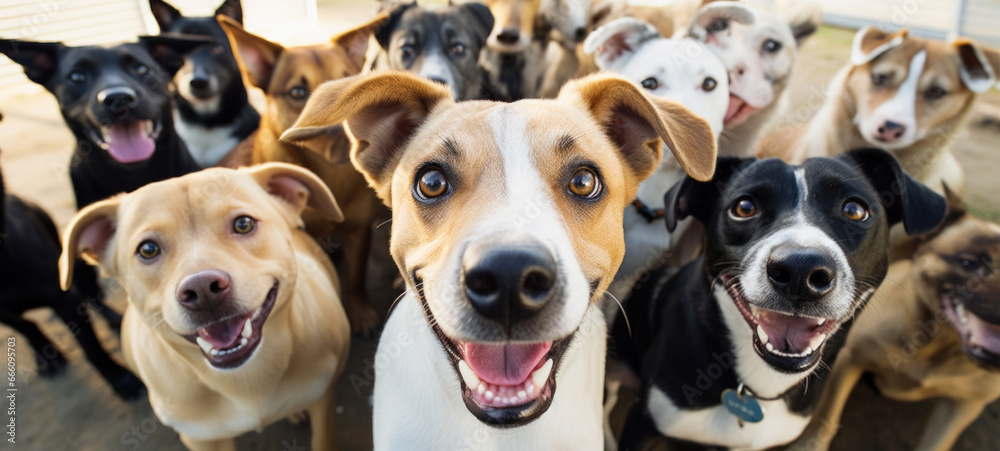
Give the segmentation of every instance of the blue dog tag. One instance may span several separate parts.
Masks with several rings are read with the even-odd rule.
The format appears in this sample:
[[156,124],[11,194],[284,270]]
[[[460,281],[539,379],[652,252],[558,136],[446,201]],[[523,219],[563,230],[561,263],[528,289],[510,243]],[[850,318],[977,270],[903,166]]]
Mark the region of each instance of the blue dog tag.
[[[731,413],[737,417],[740,421],[741,427],[744,422],[757,423],[763,420],[764,416],[764,412],[763,408],[754,397],[747,395],[740,395],[739,390],[726,389],[722,395],[722,403],[727,409]],[[743,388],[741,383],[740,389]]]

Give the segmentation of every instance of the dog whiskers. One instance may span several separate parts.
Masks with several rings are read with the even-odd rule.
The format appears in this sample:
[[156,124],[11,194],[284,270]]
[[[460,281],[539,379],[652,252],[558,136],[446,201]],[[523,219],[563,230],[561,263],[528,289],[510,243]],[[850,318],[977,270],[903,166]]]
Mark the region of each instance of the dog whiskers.
[[625,321],[629,336],[632,337],[630,322],[626,312],[622,304],[618,298],[609,292],[605,291],[604,294],[611,298],[617,305],[622,313],[623,317]]
[[374,228],[378,229],[386,225],[387,224],[391,223],[392,219],[393,218],[390,218],[379,224]]

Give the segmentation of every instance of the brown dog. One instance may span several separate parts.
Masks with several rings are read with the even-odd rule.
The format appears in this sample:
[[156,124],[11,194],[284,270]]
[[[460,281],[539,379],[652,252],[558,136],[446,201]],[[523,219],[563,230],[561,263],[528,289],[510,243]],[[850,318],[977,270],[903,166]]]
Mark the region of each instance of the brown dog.
[[350,145],[341,127],[335,128],[323,137],[300,146],[280,142],[278,138],[297,120],[310,95],[321,83],[359,73],[362,69],[370,35],[385,22],[387,15],[381,15],[371,22],[334,37],[329,45],[294,47],[287,48],[249,33],[236,23],[225,17],[218,18],[230,40],[248,83],[263,90],[268,102],[260,126],[253,138],[252,163],[285,162],[305,167],[320,177],[328,186],[344,210],[346,219],[343,223],[333,224],[308,211],[305,216],[307,231],[322,243],[330,243],[333,235],[342,236],[342,253],[345,272],[344,303],[354,332],[369,335],[379,325],[379,316],[369,303],[365,288],[365,278],[373,225],[380,218],[387,218],[388,214],[362,176],[349,162]]
[[813,449],[826,449],[832,439],[849,394],[864,372],[874,372],[876,385],[885,396],[902,401],[918,401],[933,398],[938,399],[916,450],[948,450],[967,426],[979,416],[985,406],[1000,397],[1000,279],[997,275],[997,264],[1000,260],[1000,226],[969,216],[961,200],[946,190],[949,203],[949,212],[942,229],[924,240],[912,259],[891,264],[886,280],[874,296],[869,307],[859,316],[833,369],[827,389],[812,423],[799,441]]
[[323,180],[295,165],[273,163],[239,170],[215,168],[145,186],[133,192],[90,205],[78,213],[65,232],[60,267],[61,284],[65,289],[72,281],[73,261],[80,256],[118,280],[129,296],[120,338],[124,359],[148,387],[150,403],[159,420],[178,431],[183,442],[192,450],[236,449],[232,438],[307,409],[312,425],[313,449],[329,450],[336,446],[333,428],[335,381],[344,366],[349,346],[349,326],[338,296],[339,280],[323,250],[303,230],[302,212],[307,206],[334,222],[344,217]]

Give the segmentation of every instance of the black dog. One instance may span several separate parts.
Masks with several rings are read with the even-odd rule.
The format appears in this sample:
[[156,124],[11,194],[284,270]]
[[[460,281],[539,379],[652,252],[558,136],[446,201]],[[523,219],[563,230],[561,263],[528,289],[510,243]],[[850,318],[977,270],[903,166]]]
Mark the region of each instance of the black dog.
[[805,427],[855,314],[867,303],[887,272],[889,226],[902,222],[909,235],[930,232],[945,218],[945,200],[906,174],[893,156],[883,150],[861,149],[838,157],[809,159],[802,166],[789,166],[779,160],[720,159],[713,182],[703,183],[686,178],[666,195],[666,221],[669,230],[681,219],[692,216],[706,226],[705,255],[673,273],[669,268],[655,269],[626,302],[632,338],[620,318],[615,322],[613,346],[640,376],[642,384],[639,399],[630,412],[619,449],[638,450],[650,439],[663,435],[693,445],[761,450],[793,441]]
[[[195,161],[202,167],[214,166],[240,142],[256,130],[260,121],[259,113],[251,106],[230,42],[215,17],[185,17],[176,9],[162,0],[150,0],[149,5],[162,33],[176,33],[211,38],[212,44],[186,54],[184,64],[174,77],[176,89],[173,96],[175,126]],[[215,15],[225,15],[242,25],[242,10],[239,0],[227,0],[216,9]]]
[[26,310],[48,306],[61,318],[74,336],[90,362],[121,398],[128,400],[139,398],[144,391],[144,386],[138,378],[115,362],[102,347],[92,328],[78,285],[96,285],[92,272],[74,277],[74,286],[64,293],[59,287],[58,259],[61,253],[60,239],[56,228],[50,217],[41,209],[15,196],[6,194],[0,172],[0,321],[21,333],[33,348],[38,372],[44,376],[55,375],[65,369],[67,362],[61,352],[46,338],[37,325],[22,317]]
[[119,193],[131,191],[149,183],[185,174],[199,169],[174,129],[168,86],[172,76],[183,65],[183,55],[206,43],[203,38],[144,37],[137,43],[124,44],[108,48],[90,46],[71,47],[58,43],[44,43],[14,40],[0,40],[0,51],[22,66],[29,79],[43,86],[56,97],[66,124],[78,140],[70,165],[70,173],[78,208]]
[[456,100],[478,99],[484,96],[483,81],[485,76],[478,62],[494,23],[493,16],[485,5],[474,3],[436,7],[418,6],[415,2],[398,6],[391,12],[388,22],[374,34],[383,51],[376,63],[376,68],[407,71],[448,86]]

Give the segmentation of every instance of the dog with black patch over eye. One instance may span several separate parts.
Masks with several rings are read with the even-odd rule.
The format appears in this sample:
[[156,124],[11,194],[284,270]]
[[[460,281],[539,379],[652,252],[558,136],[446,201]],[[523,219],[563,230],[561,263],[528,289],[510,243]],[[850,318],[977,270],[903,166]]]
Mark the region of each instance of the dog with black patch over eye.
[[598,306],[624,255],[621,211],[633,199],[639,182],[655,170],[661,158],[661,139],[690,175],[704,181],[714,173],[714,137],[708,124],[679,105],[645,97],[635,84],[611,75],[592,76],[569,83],[556,99],[503,103],[484,101],[454,102],[447,88],[406,73],[381,73],[326,83],[313,95],[298,123],[282,137],[291,141],[306,140],[344,121],[353,143],[351,159],[393,212],[391,252],[408,286],[387,321],[376,356],[379,363],[374,392],[374,444],[376,449],[453,449],[469,446],[485,449],[601,449],[603,442],[601,404],[607,326]]

